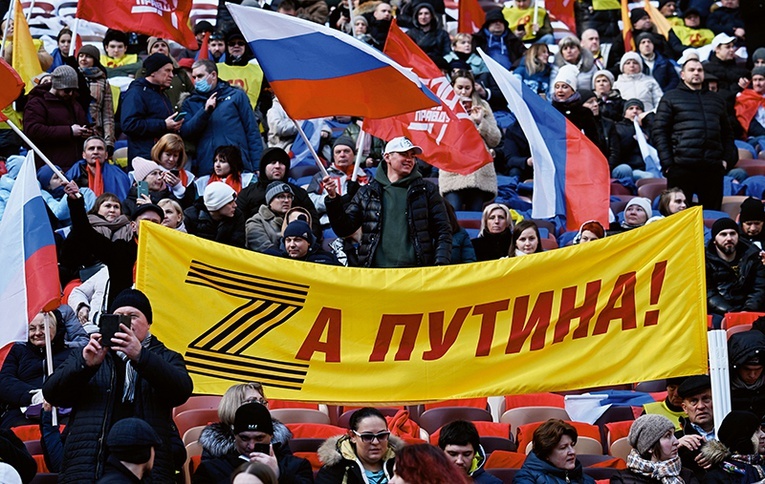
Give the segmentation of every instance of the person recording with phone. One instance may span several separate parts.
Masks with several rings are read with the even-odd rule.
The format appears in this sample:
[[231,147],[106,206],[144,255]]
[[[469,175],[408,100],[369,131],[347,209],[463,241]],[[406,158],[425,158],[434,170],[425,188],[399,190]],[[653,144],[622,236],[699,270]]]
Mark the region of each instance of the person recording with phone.
[[274,429],[271,414],[265,406],[255,401],[240,406],[236,411],[232,428],[235,439],[234,448],[224,455],[205,458],[204,454],[201,463],[192,477],[192,484],[200,484],[228,482],[233,472],[244,462],[257,462],[267,465],[276,475],[280,484],[306,484],[314,482],[311,466],[307,460],[293,455],[289,449],[273,441]]
[[122,212],[129,217],[136,211],[137,207],[146,204],[156,204],[161,200],[167,198],[177,201],[184,209],[190,207],[194,202],[197,190],[185,190],[179,198],[168,181],[171,177],[178,179],[170,171],[151,160],[140,157],[132,159],[134,185],[130,189],[127,196],[122,202]]
[[[125,418],[137,417],[147,422],[157,433],[162,443],[155,448],[156,453],[151,482],[172,482],[185,461],[186,453],[178,431],[172,421],[172,408],[186,402],[193,390],[193,383],[188,373],[182,355],[169,349],[151,334],[153,315],[150,301],[141,291],[126,288],[109,305],[109,315],[101,315],[99,332],[92,334],[88,343],[81,351],[75,351],[43,385],[43,397],[53,405],[69,407],[73,409],[66,431],[63,466],[59,475],[59,482],[93,482],[102,476],[109,453],[106,438],[114,424]],[[112,338],[106,337],[113,331]]]

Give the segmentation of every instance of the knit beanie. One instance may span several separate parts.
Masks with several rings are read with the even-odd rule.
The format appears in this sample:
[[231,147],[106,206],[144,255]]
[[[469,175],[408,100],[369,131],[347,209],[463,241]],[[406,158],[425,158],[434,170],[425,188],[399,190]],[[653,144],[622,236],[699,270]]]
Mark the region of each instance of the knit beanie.
[[214,27],[209,21],[203,20],[196,23],[193,29],[195,35],[199,35],[201,33],[208,32],[212,33],[214,31]]
[[614,75],[609,71],[604,69],[601,70],[599,70],[593,75],[592,82],[592,89],[595,90],[595,83],[596,79],[602,76],[604,76],[608,78],[610,82],[610,83],[612,87],[615,81]]
[[156,72],[166,65],[168,64],[172,64],[172,59],[166,55],[161,53],[154,53],[149,56],[144,60],[143,65],[145,73],[147,77]]
[[753,78],[756,74],[757,75],[765,77],[765,66],[759,66],[753,68],[751,74]]
[[151,304],[145,294],[138,290],[134,289],[126,289],[121,291],[113,301],[109,308],[109,313],[114,313],[114,311],[120,308],[129,306],[138,309],[145,317],[149,325],[152,324],[153,319]]
[[97,47],[93,45],[88,44],[82,46],[78,52],[78,55],[81,54],[87,55],[94,59],[97,63],[100,59],[100,52]]
[[334,153],[334,148],[338,146],[345,146],[350,147],[354,154],[356,153],[356,144],[351,137],[345,135],[341,135],[333,144],[332,148]]
[[287,193],[294,194],[289,184],[281,181],[273,181],[267,186],[266,195],[266,204],[270,205],[271,201],[278,195],[283,193]]
[[256,431],[265,433],[270,435],[274,434],[272,418],[267,408],[261,404],[256,402],[252,402],[241,406],[236,410],[232,432],[236,434],[247,431]]
[[623,74],[624,70],[624,64],[629,60],[633,60],[637,62],[640,67],[642,72],[643,62],[641,57],[639,53],[633,51],[631,52],[626,52],[622,57],[620,61],[620,70]]
[[639,21],[643,19],[644,18],[649,16],[646,10],[642,8],[634,8],[630,13],[630,21],[633,26]]
[[726,446],[733,454],[749,455],[757,453],[757,447],[753,439],[754,434],[760,427],[760,420],[754,413],[746,411],[739,411],[733,410],[725,417],[716,434],[718,440]]
[[158,42],[162,42],[163,43],[168,44],[167,40],[163,39],[164,38],[156,37],[153,36],[148,38],[147,43],[147,52],[151,52],[152,51],[152,47]]
[[636,46],[639,46],[643,39],[649,39],[655,46],[655,41],[652,34],[649,32],[642,32],[635,37],[635,42]]
[[150,160],[140,157],[135,157],[132,162],[134,179],[138,182],[140,181],[144,181],[148,175],[152,172],[156,170],[164,170],[161,166],[152,160]]
[[59,90],[68,89],[77,89],[79,85],[77,73],[74,68],[67,65],[61,65],[54,70],[51,75],[52,83],[52,88]]
[[313,244],[314,238],[310,227],[305,221],[299,220],[295,220],[290,222],[286,228],[283,235],[284,238],[291,237],[299,237],[309,242],[309,244]]
[[554,81],[552,85],[555,86],[558,82],[562,82],[569,85],[575,92],[578,88],[578,82],[577,77],[579,74],[579,69],[575,66],[570,64],[566,64],[560,68]]
[[641,455],[645,454],[657,443],[666,432],[670,430],[674,431],[675,427],[673,423],[665,416],[657,414],[646,414],[635,420],[630,429],[628,436],[628,440],[631,446]]
[[505,28],[509,28],[509,24],[502,12],[502,9],[494,9],[486,13],[485,19],[484,26],[487,26],[494,22],[502,22],[505,26]]
[[[45,163],[37,172],[37,178],[41,186],[45,190],[47,190],[50,184],[50,182],[54,174],[53,170]],[[59,171],[62,171],[60,167],[56,166]]]
[[636,197],[631,199],[630,199],[625,207],[625,212],[630,206],[637,205],[642,208],[648,217],[650,218],[652,215],[651,201],[647,198],[643,197]]
[[219,210],[234,199],[235,201],[236,194],[235,190],[224,182],[211,182],[205,187],[203,197],[205,207],[211,212]]
[[[743,201],[740,207],[739,223],[742,223],[750,221],[765,221],[765,212],[762,201],[752,197],[749,197]],[[38,173],[38,179],[39,177],[39,171]]]
[[138,464],[144,463],[149,461],[151,457],[151,448],[161,446],[162,441],[152,427],[146,422],[138,418],[125,418],[116,422],[112,427],[108,434],[106,443],[110,454],[115,456],[118,460]]
[[291,160],[289,155],[284,149],[277,147],[266,148],[261,157],[260,166],[263,167],[273,163],[278,162],[285,165],[289,169],[291,164]]
[[738,226],[735,221],[727,217],[716,220],[712,226],[711,231],[711,236],[713,240],[721,231],[730,229],[735,230],[738,234]]
[[635,106],[639,106],[642,111],[645,111],[644,103],[641,100],[634,98],[627,100],[624,104],[623,112],[626,113],[627,109],[630,107]]
[[765,60],[765,47],[760,47],[756,49],[752,55],[752,61],[754,62],[758,60]]

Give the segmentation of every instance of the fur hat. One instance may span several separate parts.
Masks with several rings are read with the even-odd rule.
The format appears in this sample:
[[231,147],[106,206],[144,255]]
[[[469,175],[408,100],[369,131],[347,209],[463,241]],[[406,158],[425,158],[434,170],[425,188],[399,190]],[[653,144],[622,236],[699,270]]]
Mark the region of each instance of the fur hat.
[[241,406],[236,410],[232,432],[236,434],[247,431],[256,431],[265,433],[272,436],[274,432],[272,418],[267,408],[261,404],[256,402],[251,402]]
[[153,317],[151,303],[144,293],[135,289],[125,289],[118,294],[109,307],[109,313],[114,313],[114,311],[120,308],[129,306],[138,309],[145,317],[148,323],[152,325]]
[[211,182],[205,187],[203,197],[205,207],[211,212],[219,210],[236,198],[236,193],[234,189],[224,182]]
[[147,77],[156,72],[166,65],[169,64],[173,64],[172,59],[166,55],[161,53],[154,53],[147,57],[143,62],[143,66],[145,74]]
[[648,198],[642,197],[637,197],[630,199],[625,207],[625,212],[630,206],[637,205],[644,210],[644,211],[649,218],[652,216],[652,211],[651,202]]
[[753,438],[754,434],[760,427],[760,420],[754,413],[746,411],[739,411],[733,410],[724,419],[717,432],[717,439],[729,448],[730,451],[736,454],[749,455],[757,453],[757,446]]
[[735,221],[727,217],[723,217],[715,221],[711,229],[711,236],[713,240],[721,231],[731,229],[735,230],[738,234],[739,228]]
[[752,197],[749,197],[743,201],[740,207],[739,223],[742,223],[750,221],[761,221],[765,222],[765,212],[762,201]]
[[52,83],[52,88],[60,90],[67,89],[77,89],[79,85],[77,73],[74,68],[67,65],[62,65],[55,68],[51,75]]
[[149,174],[156,170],[166,171],[165,169],[158,164],[152,160],[147,159],[140,157],[135,157],[132,162],[133,170],[133,174],[134,178],[137,182],[144,181]]
[[113,425],[107,436],[107,445],[110,453],[121,461],[139,464],[144,463],[149,461],[151,457],[151,449],[159,446],[163,443],[155,431],[148,423],[141,419],[137,418],[126,418],[120,420]]
[[575,66],[570,64],[566,64],[560,68],[552,84],[554,87],[558,82],[562,82],[569,85],[575,92],[578,88],[578,82],[577,77],[579,74],[579,69]]
[[620,70],[623,74],[624,70],[624,64],[629,60],[633,60],[637,62],[640,67],[642,72],[643,62],[641,57],[639,53],[633,51],[631,52],[626,52],[622,57],[620,61]]
[[283,193],[288,193],[294,195],[294,193],[288,183],[281,181],[273,181],[267,186],[266,195],[266,204],[269,205],[274,198]]
[[635,420],[630,429],[628,439],[630,445],[642,455],[649,451],[661,438],[666,432],[670,430],[674,431],[675,427],[673,423],[665,416],[657,414],[646,414]]
[[612,87],[615,81],[614,75],[609,71],[605,69],[601,69],[601,70],[596,71],[592,78],[592,84],[591,88],[595,91],[595,83],[596,79],[602,76],[603,76],[609,79],[611,85]]

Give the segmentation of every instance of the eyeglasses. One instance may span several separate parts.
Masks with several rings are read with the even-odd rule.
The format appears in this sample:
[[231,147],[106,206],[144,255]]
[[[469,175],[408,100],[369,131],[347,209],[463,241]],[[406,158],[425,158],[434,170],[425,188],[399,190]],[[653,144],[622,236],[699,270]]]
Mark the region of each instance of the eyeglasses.
[[258,403],[262,405],[267,407],[269,402],[265,399],[261,397],[252,397],[247,399],[242,402],[242,405],[249,403]]
[[373,442],[376,438],[379,442],[387,441],[390,435],[390,431],[384,431],[376,434],[370,433],[359,433],[353,429],[352,432],[360,438],[362,442],[369,443]]
[[246,45],[244,41],[231,41],[233,42],[229,42],[229,46],[235,46],[242,47]]

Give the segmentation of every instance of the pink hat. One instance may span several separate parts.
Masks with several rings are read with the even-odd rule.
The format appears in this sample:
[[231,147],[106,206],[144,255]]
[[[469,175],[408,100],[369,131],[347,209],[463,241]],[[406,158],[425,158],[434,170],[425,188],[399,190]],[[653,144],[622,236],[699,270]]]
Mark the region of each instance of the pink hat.
[[147,176],[152,172],[156,170],[167,171],[155,162],[141,157],[135,157],[132,162],[134,179],[138,182],[139,181],[144,181]]

